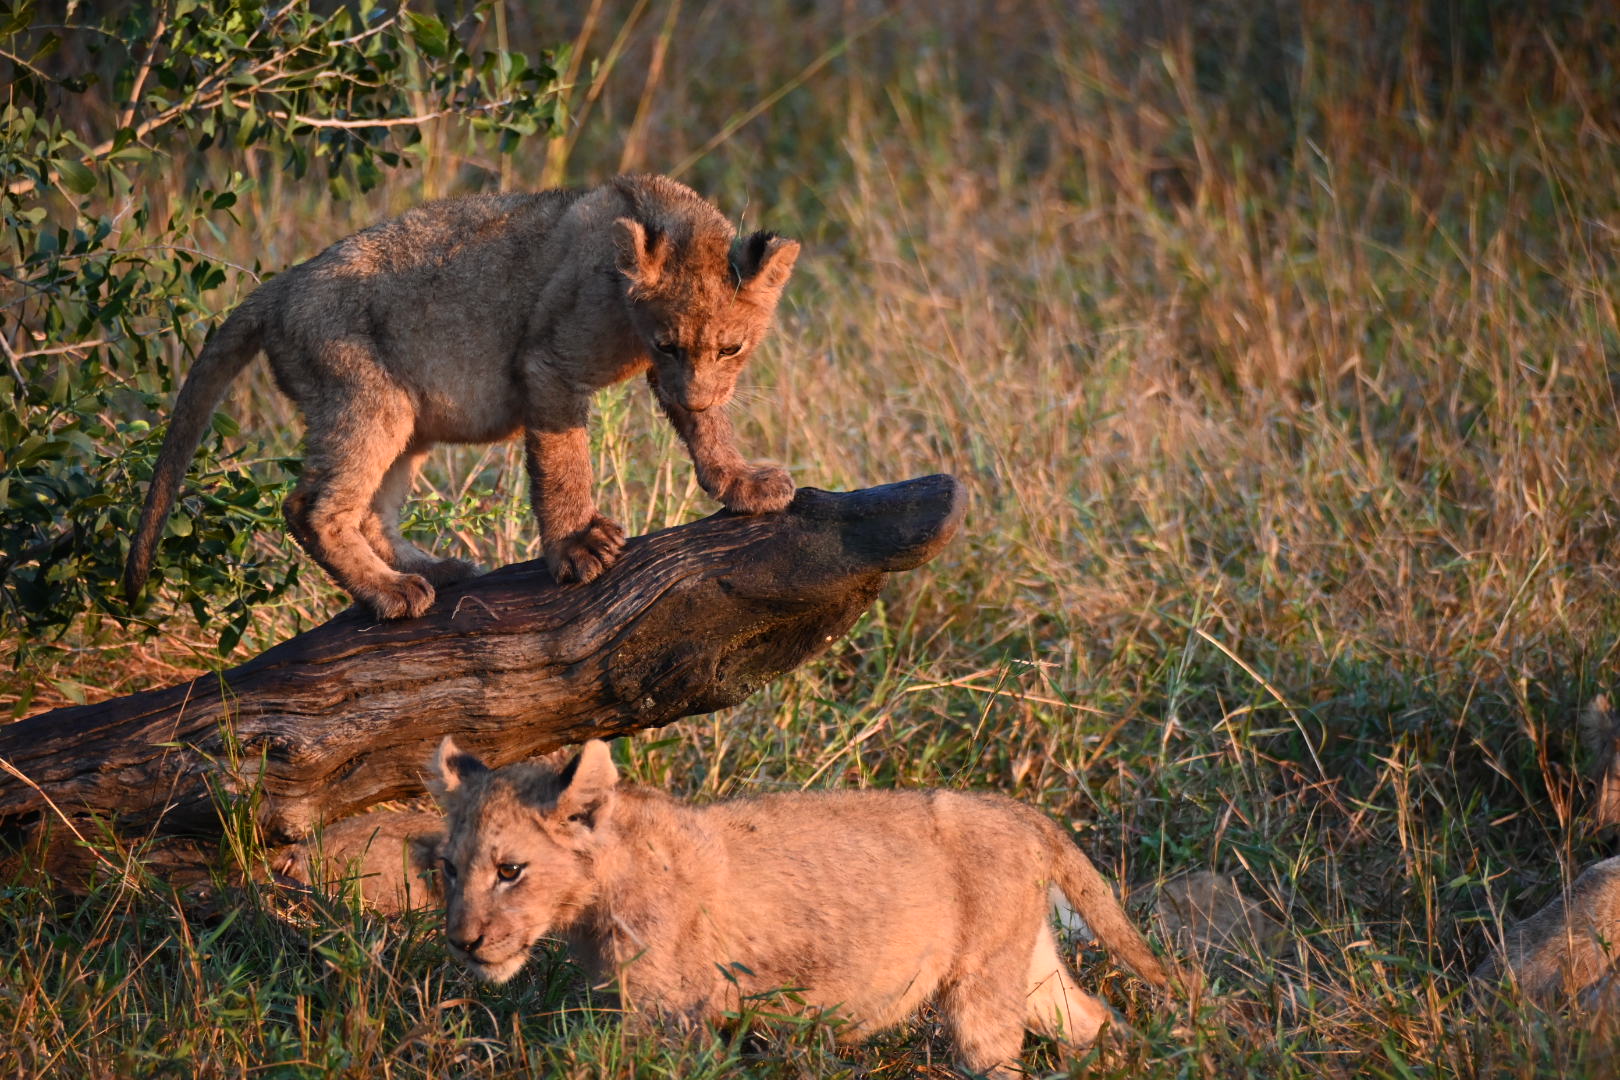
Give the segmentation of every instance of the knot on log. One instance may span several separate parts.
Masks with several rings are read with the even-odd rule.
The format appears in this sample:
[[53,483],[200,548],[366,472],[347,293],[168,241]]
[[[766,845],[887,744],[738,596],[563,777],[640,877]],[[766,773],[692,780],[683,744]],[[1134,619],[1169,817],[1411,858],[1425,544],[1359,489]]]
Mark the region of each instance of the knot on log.
[[439,737],[452,732],[499,765],[593,737],[611,737],[736,704],[768,682],[825,650],[872,603],[887,574],[917,567],[938,553],[959,528],[964,500],[955,478],[939,475],[846,493],[801,488],[785,512],[749,517],[725,513],[630,540],[612,570],[590,584],[557,585],[540,560],[509,565],[441,592],[434,606],[419,619],[380,623],[355,607],[229,671],[164,689],[39,714],[0,728],[0,758],[16,771],[0,770],[0,819],[38,813],[51,803],[62,812],[103,811],[137,827],[171,833],[213,833],[220,827],[209,784],[234,792],[262,782],[262,822],[271,838],[292,838],[384,799],[420,792],[422,768]]

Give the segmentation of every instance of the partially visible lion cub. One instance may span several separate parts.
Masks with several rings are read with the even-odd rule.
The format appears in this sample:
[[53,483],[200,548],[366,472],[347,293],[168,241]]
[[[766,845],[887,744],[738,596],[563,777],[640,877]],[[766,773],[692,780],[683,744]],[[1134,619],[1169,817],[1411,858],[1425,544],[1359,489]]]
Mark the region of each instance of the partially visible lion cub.
[[783,509],[794,495],[791,479],[781,468],[744,462],[724,411],[744,362],[766,333],[799,251],[798,242],[764,231],[738,239],[726,217],[692,190],[666,177],[621,177],[594,189],[505,194],[434,202],[349,237],[269,280],[242,302],[211,339],[181,387],[126,565],[124,587],[131,601],[140,592],[184,473],[228,385],[260,350],[267,354],[277,383],[305,414],[307,455],[300,481],[284,507],[292,535],[339,585],[384,619],[420,615],[432,603],[436,588],[477,572],[463,560],[434,558],[401,537],[399,512],[423,458],[435,443],[486,443],[524,434],[533,507],[549,567],[558,581],[591,581],[615,561],[624,540],[622,528],[595,511],[586,427],[593,392],[643,373],[692,456],[699,485],[733,512],[758,513]]
[[592,740],[563,768],[535,761],[492,770],[445,738],[435,759],[436,791],[448,814],[442,866],[451,952],[481,978],[505,982],[524,965],[532,945],[547,935],[562,935],[594,981],[613,983],[635,1019],[682,1027],[737,1009],[742,996],[785,987],[797,989],[808,1009],[837,1009],[852,1040],[902,1021],[929,999],[945,1014],[961,1062],[971,1070],[1011,1076],[1026,1028],[1088,1045],[1111,1016],[1107,1006],[1078,988],[1058,952],[1048,916],[1050,886],[1060,889],[1104,943],[1154,986],[1169,986],[1171,975],[1127,917],[1107,882],[1057,825],[1034,809],[1000,796],[934,790],[829,792],[772,795],[694,806],[638,786],[621,786],[606,743]]

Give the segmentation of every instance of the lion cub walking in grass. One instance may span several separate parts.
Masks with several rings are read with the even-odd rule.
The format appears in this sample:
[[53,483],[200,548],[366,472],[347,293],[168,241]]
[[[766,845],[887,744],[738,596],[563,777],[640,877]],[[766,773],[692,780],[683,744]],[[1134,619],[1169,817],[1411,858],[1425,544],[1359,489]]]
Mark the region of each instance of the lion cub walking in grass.
[[765,334],[799,251],[797,242],[763,231],[739,240],[725,217],[690,189],[666,177],[621,177],[595,189],[487,196],[434,202],[347,238],[260,286],[236,309],[206,346],[180,391],[126,566],[124,588],[131,601],[139,594],[186,468],[229,384],[261,349],[267,354],[277,383],[305,415],[307,454],[301,478],[284,507],[292,535],[338,584],[384,619],[419,615],[432,603],[436,588],[477,572],[463,560],[433,558],[401,537],[399,512],[422,460],[435,443],[486,443],[524,434],[533,506],[549,567],[558,581],[591,581],[615,561],[624,539],[620,526],[595,512],[586,427],[593,392],[645,372],[663,409],[688,447],[700,486],[729,509],[747,514],[779,510],[791,500],[794,486],[784,469],[744,462],[724,412],[743,364]]
[[963,1065],[1010,1075],[1027,1027],[1082,1046],[1091,1042],[1111,1016],[1105,1004],[1080,990],[1060,957],[1048,916],[1050,886],[1060,889],[1105,944],[1154,986],[1168,987],[1171,976],[1122,909],[1108,883],[1058,826],[1040,812],[1002,796],[933,790],[777,794],[694,807],[647,788],[620,785],[606,743],[593,740],[563,769],[536,761],[491,770],[445,738],[435,759],[436,791],[448,814],[441,859],[451,952],[479,976],[499,983],[513,977],[541,937],[561,934],[594,981],[613,982],[633,1017],[683,1027],[737,1010],[744,995],[795,988],[808,1009],[836,1009],[848,1038],[858,1039],[906,1019],[927,999],[939,1005]]

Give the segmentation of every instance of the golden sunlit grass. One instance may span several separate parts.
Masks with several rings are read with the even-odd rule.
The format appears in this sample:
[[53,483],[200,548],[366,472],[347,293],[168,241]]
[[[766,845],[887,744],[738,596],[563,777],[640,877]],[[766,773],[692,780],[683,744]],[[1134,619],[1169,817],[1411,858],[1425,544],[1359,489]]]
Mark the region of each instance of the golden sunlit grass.
[[[632,739],[624,760],[635,778],[706,799],[780,786],[923,784],[1003,789],[1058,814],[1139,900],[1169,876],[1204,867],[1232,874],[1296,939],[1259,977],[1219,984],[1225,1003],[1188,1018],[1088,953],[1084,970],[1136,1032],[1086,1065],[1086,1076],[1606,1075],[1613,1044],[1588,1019],[1472,1000],[1464,982],[1503,914],[1524,915],[1603,849],[1578,829],[1574,718],[1581,701],[1611,685],[1620,629],[1615,560],[1620,330],[1619,46],[1596,5],[1543,26],[1499,17],[1481,53],[1482,17],[1450,37],[1358,13],[1164,4],[1155,18],[1053,4],[877,7],[828,4],[605,5],[584,48],[601,57],[628,24],[617,65],[577,91],[593,108],[577,139],[506,165],[467,159],[441,134],[432,161],[346,206],[265,166],[256,195],[208,246],[222,257],[281,266],[420,198],[556,173],[578,183],[627,168],[673,169],[781,88],[794,87],[695,161],[683,177],[744,220],[807,240],[778,328],[734,410],[746,445],[788,464],[801,484],[844,489],[948,470],[971,494],[962,537],[930,566],[902,577],[831,655],[731,711]],[[861,1050],[834,1050],[819,1028],[691,1047],[631,1042],[550,954],[508,988],[479,987],[446,963],[431,920],[387,924],[340,905],[294,909],[250,891],[190,912],[154,880],[118,886],[64,909],[28,879],[8,885],[0,918],[0,1072],[70,1076],[945,1075],[926,1023]],[[711,511],[642,387],[605,395],[595,433],[601,502],[636,533]],[[442,452],[421,493],[421,530],[494,565],[538,553],[516,452],[503,447]],[[123,653],[105,638],[18,678],[69,681],[93,697],[171,681],[209,665],[209,634],[176,617],[173,641]],[[291,451],[295,417],[258,370],[227,406],[273,452]],[[244,656],[341,606],[312,573],[243,640]],[[566,25],[515,16],[502,33],[577,36],[583,14]]]

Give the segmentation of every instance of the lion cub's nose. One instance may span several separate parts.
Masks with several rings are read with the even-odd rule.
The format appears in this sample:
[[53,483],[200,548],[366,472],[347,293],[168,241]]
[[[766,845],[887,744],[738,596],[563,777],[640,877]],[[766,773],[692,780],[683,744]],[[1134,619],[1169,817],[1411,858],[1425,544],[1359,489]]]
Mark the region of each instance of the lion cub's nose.
[[459,939],[452,935],[447,935],[450,944],[460,951],[470,956],[476,955],[478,949],[484,941],[484,934],[479,934],[475,939]]

